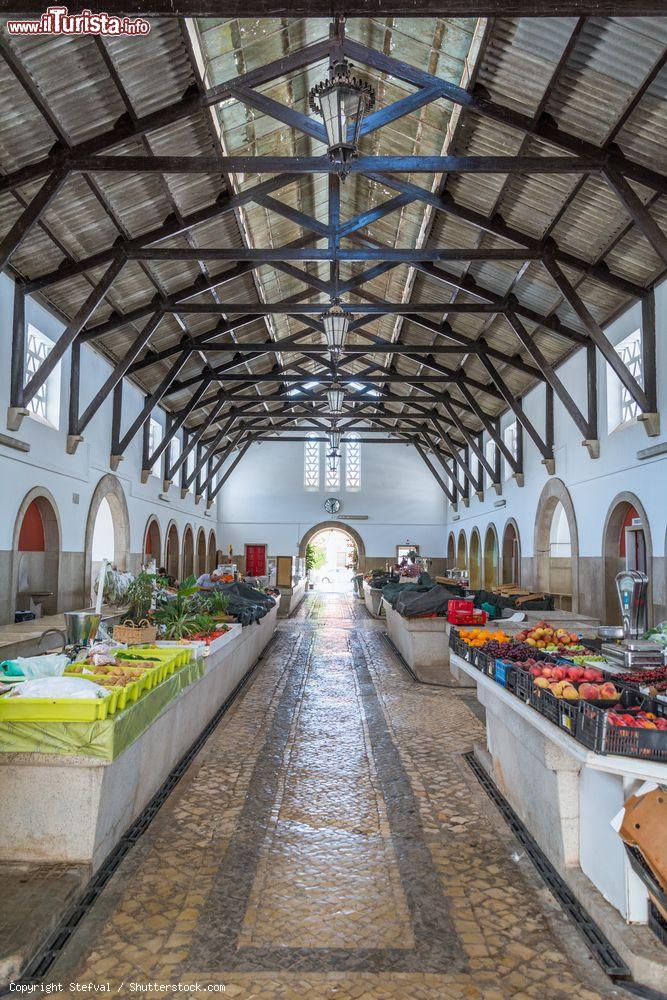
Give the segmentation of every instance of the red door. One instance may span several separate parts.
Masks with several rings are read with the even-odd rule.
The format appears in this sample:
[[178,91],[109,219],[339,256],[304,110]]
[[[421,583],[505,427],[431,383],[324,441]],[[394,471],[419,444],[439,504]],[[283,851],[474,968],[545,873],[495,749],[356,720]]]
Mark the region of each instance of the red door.
[[266,545],[258,545],[245,545],[245,560],[246,574],[253,576],[262,576],[266,574]]

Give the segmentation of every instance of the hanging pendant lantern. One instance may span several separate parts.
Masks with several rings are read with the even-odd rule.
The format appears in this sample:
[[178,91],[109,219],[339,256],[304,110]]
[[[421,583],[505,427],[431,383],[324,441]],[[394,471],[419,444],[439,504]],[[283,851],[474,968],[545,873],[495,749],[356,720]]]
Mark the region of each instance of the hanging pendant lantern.
[[329,76],[310,90],[309,101],[311,110],[323,118],[328,142],[328,155],[330,160],[339,165],[341,178],[345,178],[349,172],[349,163],[358,156],[358,142],[361,125],[364,117],[375,105],[375,90],[366,80],[352,76],[350,64],[344,59],[330,67]]
[[322,316],[322,321],[324,326],[326,342],[331,353],[332,359],[338,359],[344,350],[350,321],[350,317],[338,304],[334,304]]
[[344,389],[342,385],[335,381],[331,383],[330,387],[327,391],[327,396],[330,412],[335,415],[341,414],[343,410],[344,393]]
[[337,428],[333,423],[328,435],[330,448],[333,451],[338,452],[339,450],[341,436],[341,432]]
[[332,447],[327,453],[327,459],[329,470],[332,472],[336,472],[340,461],[340,454],[338,450]]

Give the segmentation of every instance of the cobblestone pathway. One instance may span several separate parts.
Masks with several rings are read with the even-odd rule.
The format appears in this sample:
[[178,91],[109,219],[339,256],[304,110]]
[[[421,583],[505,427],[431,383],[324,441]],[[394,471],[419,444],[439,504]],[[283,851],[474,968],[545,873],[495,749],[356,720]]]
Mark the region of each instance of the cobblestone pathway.
[[360,602],[344,595],[315,594],[306,600],[295,618],[284,623],[265,661],[85,919],[51,973],[50,980],[122,984],[119,996],[137,996],[130,984],[171,983],[225,986],[224,996],[268,1000],[275,998],[473,998],[538,997],[547,1000],[620,996],[604,978],[510,836],[461,756],[484,729],[456,691],[419,686],[404,672],[382,637],[383,624],[369,619]]

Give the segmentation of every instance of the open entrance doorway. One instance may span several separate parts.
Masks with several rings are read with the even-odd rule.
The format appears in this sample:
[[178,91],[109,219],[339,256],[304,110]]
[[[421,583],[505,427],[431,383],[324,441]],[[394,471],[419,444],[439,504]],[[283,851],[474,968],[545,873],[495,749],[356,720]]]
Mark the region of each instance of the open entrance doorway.
[[631,493],[623,493],[616,497],[609,508],[603,532],[603,561],[605,592],[605,623],[610,624],[621,624],[621,614],[616,585],[616,575],[623,570],[636,570],[649,575],[649,588],[648,603],[650,620],[652,607],[651,570],[652,559],[651,538],[646,514],[638,498]]
[[348,592],[352,585],[352,577],[358,564],[358,554],[356,544],[352,536],[343,529],[337,528],[327,528],[319,531],[308,541],[307,559],[311,566],[310,575],[316,589],[331,592]]

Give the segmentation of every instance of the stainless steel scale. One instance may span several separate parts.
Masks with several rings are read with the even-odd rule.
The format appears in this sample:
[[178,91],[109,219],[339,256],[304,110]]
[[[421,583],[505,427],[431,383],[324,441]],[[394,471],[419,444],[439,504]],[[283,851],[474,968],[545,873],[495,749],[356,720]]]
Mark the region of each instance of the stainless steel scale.
[[602,643],[601,652],[610,663],[627,670],[637,669],[642,670],[658,667],[663,664],[663,649],[657,644],[640,638],[648,629],[647,597],[648,577],[645,573],[635,570],[628,570],[618,573],[615,579],[621,612],[622,625],[618,627],[610,626],[601,626],[597,633],[601,639],[617,639]]

